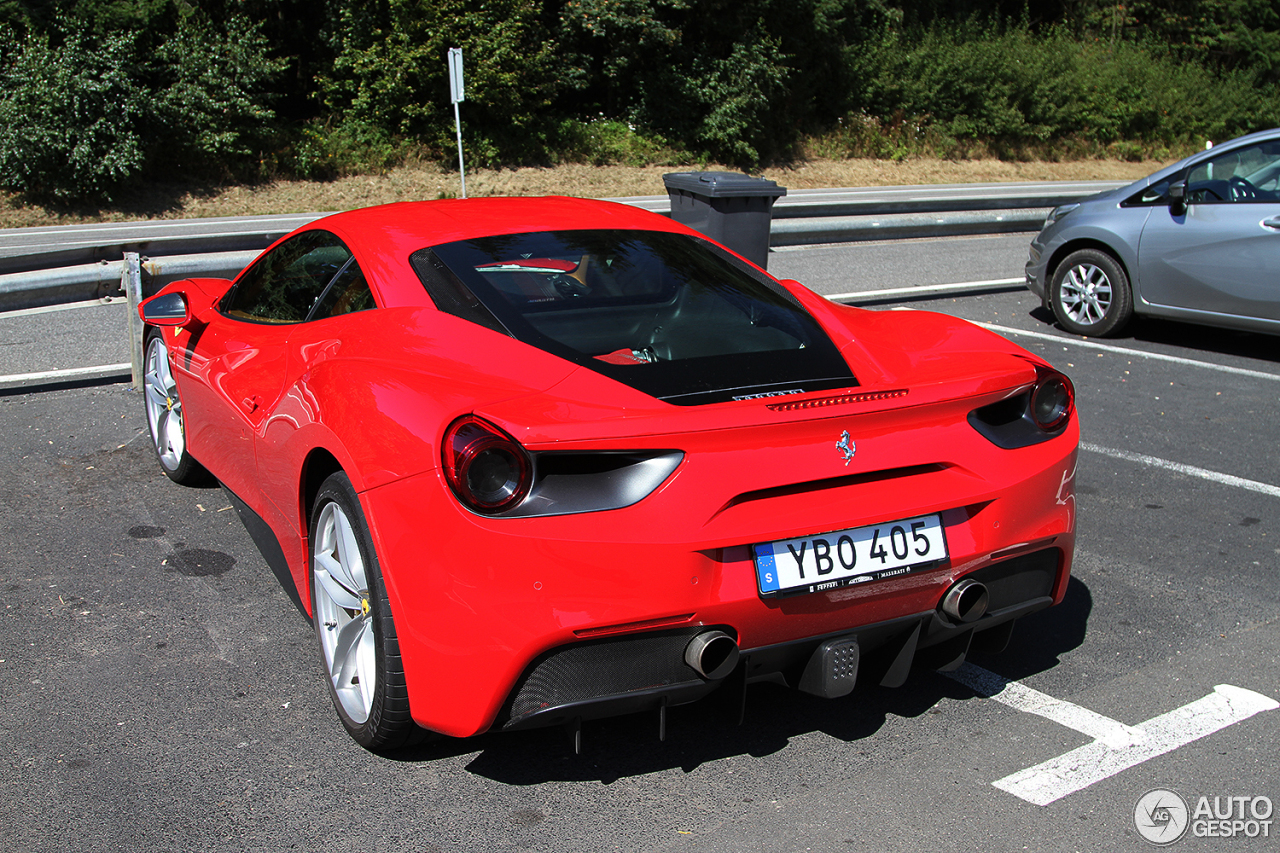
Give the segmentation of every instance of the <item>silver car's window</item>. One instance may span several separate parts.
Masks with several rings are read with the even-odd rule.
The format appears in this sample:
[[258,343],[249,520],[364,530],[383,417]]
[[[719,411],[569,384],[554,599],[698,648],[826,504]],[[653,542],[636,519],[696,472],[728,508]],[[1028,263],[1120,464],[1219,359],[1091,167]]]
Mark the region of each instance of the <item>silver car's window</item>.
[[1188,171],[1186,182],[1186,200],[1195,203],[1244,203],[1273,202],[1280,199],[1280,142],[1269,141],[1235,149],[1197,164]]
[[1161,204],[1168,204],[1167,194],[1173,179],[1169,178],[1150,185],[1122,202],[1122,206],[1126,207],[1137,206],[1149,206]]

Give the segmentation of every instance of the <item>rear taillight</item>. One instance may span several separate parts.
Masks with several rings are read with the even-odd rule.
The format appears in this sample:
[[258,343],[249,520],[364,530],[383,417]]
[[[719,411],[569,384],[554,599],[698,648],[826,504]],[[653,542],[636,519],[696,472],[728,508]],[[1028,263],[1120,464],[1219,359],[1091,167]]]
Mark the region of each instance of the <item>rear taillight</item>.
[[1033,385],[1027,390],[1013,396],[969,412],[968,421],[981,434],[997,446],[1008,449],[1024,447],[1051,440],[1065,431],[1074,413],[1074,388],[1066,376],[1043,364],[1034,363],[1036,377]]
[[1070,417],[1073,410],[1074,400],[1074,391],[1069,379],[1065,376],[1049,368],[1037,366],[1037,381],[1031,392],[1030,413],[1037,426],[1046,431],[1052,432],[1063,426]]
[[527,454],[517,441],[496,427],[476,417],[466,416],[455,421],[445,433],[443,445],[443,462],[446,478],[452,490],[469,509],[486,514],[497,514],[517,506],[528,494],[532,478],[532,467]]

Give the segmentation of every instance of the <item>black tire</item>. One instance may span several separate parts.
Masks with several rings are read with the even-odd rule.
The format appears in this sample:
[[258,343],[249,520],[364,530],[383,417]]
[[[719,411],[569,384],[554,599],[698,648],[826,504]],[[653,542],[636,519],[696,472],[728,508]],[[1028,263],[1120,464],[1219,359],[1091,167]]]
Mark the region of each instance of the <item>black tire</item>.
[[339,471],[326,479],[317,494],[310,520],[311,553],[309,578],[313,622],[319,643],[326,681],[339,718],[355,740],[370,751],[387,754],[420,741],[420,731],[413,721],[394,621],[370,533],[357,496],[347,476]]
[[1067,256],[1055,269],[1050,288],[1050,307],[1063,328],[1076,334],[1103,337],[1117,334],[1128,324],[1133,314],[1133,299],[1128,278],[1119,262],[1112,255],[1097,249],[1080,249]]
[[186,447],[184,414],[178,387],[170,366],[167,345],[160,330],[153,327],[145,337],[144,356],[143,398],[151,444],[161,468],[170,479],[179,484],[194,485],[208,482],[211,478],[206,469],[190,455]]

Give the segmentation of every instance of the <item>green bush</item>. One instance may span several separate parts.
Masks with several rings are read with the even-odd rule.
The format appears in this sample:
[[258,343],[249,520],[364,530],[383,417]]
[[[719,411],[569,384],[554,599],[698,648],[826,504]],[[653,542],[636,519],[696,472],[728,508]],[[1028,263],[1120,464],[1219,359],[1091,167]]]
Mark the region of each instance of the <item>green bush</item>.
[[146,159],[145,123],[156,106],[152,94],[136,75],[139,64],[132,35],[114,34],[98,42],[76,31],[67,33],[62,45],[52,46],[48,37],[34,33],[19,41],[7,32],[0,37],[0,184],[35,198],[62,201],[108,197],[120,184],[140,173]]
[[914,35],[892,34],[867,53],[864,63],[863,111],[873,116],[900,115],[938,135],[938,144],[986,141],[1002,147],[1075,141],[1101,148],[1119,142],[1150,145],[1182,143],[1194,138],[1225,138],[1276,124],[1276,87],[1261,84],[1249,71],[1220,73],[1125,40],[1111,43],[1076,39],[1060,27],[1038,36],[1024,24],[1003,30],[977,28],[973,23],[966,26],[936,26]]
[[387,169],[411,157],[455,162],[454,117],[447,90],[446,50],[460,46],[466,58],[467,100],[460,108],[467,165],[492,167],[573,162],[682,165],[713,160],[747,168],[792,157],[799,150],[829,156],[1143,157],[1280,124],[1280,9],[1273,0],[1137,0],[1124,4],[1062,3],[1015,20],[1001,17],[1019,4],[986,0],[735,0],[123,0],[68,0],[52,3],[0,2],[0,185],[39,200],[99,200],[138,178],[299,176],[320,179]]
[[240,15],[231,17],[223,26],[216,26],[203,16],[193,14],[183,19],[176,32],[162,43],[155,54],[161,65],[159,72],[167,84],[154,95],[166,151],[163,166],[168,171],[182,168],[181,155],[194,167],[231,171],[252,160],[261,151],[271,131],[275,116],[269,105],[271,91],[286,63],[269,55],[268,46],[257,25]]
[[758,26],[748,39],[735,45],[731,54],[723,60],[697,58],[684,84],[682,102],[698,119],[687,136],[691,144],[721,162],[754,167],[765,157],[772,157],[786,150],[794,137],[794,129],[781,132],[773,119],[792,73],[781,53],[781,43]]
[[554,141],[554,154],[556,162],[569,163],[590,163],[596,165],[624,165],[638,167],[653,165],[680,165],[691,161],[691,155],[659,136],[642,134],[625,122],[614,119],[599,118],[589,121],[566,119],[560,123]]
[[863,112],[849,114],[837,120],[835,127],[826,132],[813,135],[805,141],[804,148],[806,155],[831,159],[858,158],[890,160],[902,160],[925,155],[956,154],[955,147],[929,126],[927,116],[908,120],[899,112],[886,121]]
[[546,142],[554,137],[557,121],[545,113],[560,85],[554,41],[543,20],[543,5],[533,0],[492,0],[483,4],[458,0],[387,0],[359,11],[346,10],[333,71],[320,79],[320,91],[330,112],[355,125],[380,128],[390,137],[409,137],[443,152],[449,150],[454,136],[454,117],[448,91],[447,49],[458,46],[464,52],[466,100],[461,109],[470,163],[492,166],[549,159]]
[[93,36],[84,22],[61,18],[57,34],[31,33],[21,40],[6,30],[0,37],[0,185],[38,199],[72,202],[107,200],[125,183],[146,174],[150,178],[169,178],[195,170],[223,175],[247,173],[273,131],[268,90],[284,64],[268,56],[267,47],[256,26],[243,17],[232,17],[222,28],[196,16],[186,17],[150,57],[144,56],[132,31]]
[[380,128],[352,120],[336,126],[315,122],[309,124],[298,133],[285,161],[280,164],[289,173],[308,179],[323,180],[360,174],[381,174],[403,162],[418,147],[401,139],[394,139]]
[[801,132],[835,120],[847,110],[854,81],[847,59],[862,41],[882,31],[892,16],[879,0],[746,0],[736,3],[689,0],[576,0],[564,4],[558,32],[569,83],[561,102],[566,109],[627,121],[645,135],[667,139],[697,156],[748,167],[789,154]]

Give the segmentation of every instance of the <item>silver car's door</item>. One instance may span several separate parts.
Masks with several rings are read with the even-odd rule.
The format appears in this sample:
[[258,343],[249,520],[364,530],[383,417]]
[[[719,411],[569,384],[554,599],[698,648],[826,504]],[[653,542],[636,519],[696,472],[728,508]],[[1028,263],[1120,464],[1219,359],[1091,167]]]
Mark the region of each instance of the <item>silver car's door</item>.
[[1153,305],[1275,320],[1280,320],[1280,142],[1270,141],[1234,149],[1195,165],[1186,175],[1186,212],[1179,216],[1166,209],[1154,209],[1139,240],[1138,288],[1142,299]]

